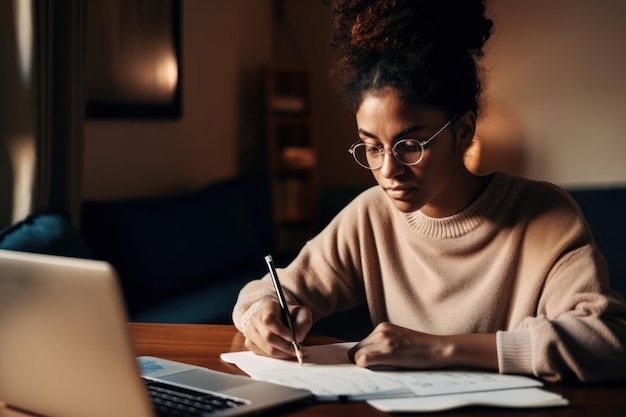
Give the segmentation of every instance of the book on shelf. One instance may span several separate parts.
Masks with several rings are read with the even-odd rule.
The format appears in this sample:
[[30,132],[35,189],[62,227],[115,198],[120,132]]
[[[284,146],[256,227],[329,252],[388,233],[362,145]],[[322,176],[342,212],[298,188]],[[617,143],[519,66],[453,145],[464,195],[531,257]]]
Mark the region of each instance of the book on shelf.
[[281,151],[281,161],[286,168],[297,169],[313,168],[316,163],[316,155],[314,150],[310,147],[298,146],[284,146]]
[[307,108],[307,104],[305,99],[301,97],[295,96],[285,96],[275,95],[270,100],[270,105],[271,109],[278,112],[297,113],[304,112]]

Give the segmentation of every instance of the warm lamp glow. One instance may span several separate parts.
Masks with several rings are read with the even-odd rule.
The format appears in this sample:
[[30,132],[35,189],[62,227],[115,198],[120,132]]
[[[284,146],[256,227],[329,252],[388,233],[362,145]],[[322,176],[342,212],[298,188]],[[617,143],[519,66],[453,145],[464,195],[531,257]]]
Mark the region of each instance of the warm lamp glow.
[[175,90],[178,78],[178,70],[176,60],[173,54],[171,53],[163,56],[157,65],[155,69],[156,82],[158,86],[158,88],[169,96],[171,96]]
[[7,139],[8,150],[13,172],[13,215],[12,222],[14,223],[26,217],[30,212],[36,159],[35,152],[35,142],[32,136],[25,135],[21,135]]
[[17,48],[21,73],[22,81],[24,85],[30,84],[32,67],[33,47],[33,38],[32,9],[32,0],[14,0],[14,7],[15,13],[14,18],[17,31]]
[[526,158],[521,128],[517,120],[510,112],[505,112],[502,108],[498,111],[492,109],[487,116],[479,120],[473,142],[465,154],[465,164],[470,171],[478,175],[485,175],[495,171],[502,171],[514,175],[525,175]]

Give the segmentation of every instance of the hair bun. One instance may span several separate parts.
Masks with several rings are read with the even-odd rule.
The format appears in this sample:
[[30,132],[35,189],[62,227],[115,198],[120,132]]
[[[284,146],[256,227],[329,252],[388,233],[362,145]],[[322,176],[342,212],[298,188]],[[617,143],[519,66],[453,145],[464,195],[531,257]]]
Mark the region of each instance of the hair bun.
[[334,43],[346,42],[353,48],[387,53],[396,50],[419,49],[427,47],[464,49],[478,56],[482,56],[482,47],[490,36],[493,25],[492,21],[484,17],[485,9],[484,1],[454,0],[339,0],[334,2],[334,9],[336,15]]
[[357,111],[366,93],[392,88],[405,102],[421,104],[444,110],[450,116],[468,111],[478,112],[481,92],[481,83],[477,61],[483,54],[483,47],[491,34],[493,22],[485,16],[485,0],[326,0],[331,4],[335,17],[331,39],[333,55],[330,75],[343,92],[350,109]]

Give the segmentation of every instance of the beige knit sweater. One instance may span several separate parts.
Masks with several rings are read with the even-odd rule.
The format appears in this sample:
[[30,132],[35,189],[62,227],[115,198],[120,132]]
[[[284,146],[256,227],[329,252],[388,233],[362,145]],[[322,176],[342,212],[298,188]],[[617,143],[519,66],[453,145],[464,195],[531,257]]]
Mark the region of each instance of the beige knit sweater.
[[[278,272],[290,302],[308,306],[317,320],[337,310],[367,303],[374,324],[386,321],[415,330],[434,334],[497,333],[497,349],[500,372],[529,374],[551,380],[577,379],[587,381],[626,379],[626,305],[620,295],[609,288],[605,260],[598,251],[581,212],[571,197],[556,186],[495,173],[486,191],[464,211],[447,218],[428,218],[420,212],[404,213],[397,211],[378,186],[367,190],[346,206],[320,234],[308,242],[294,261]],[[233,312],[234,324],[244,333],[250,308],[261,300],[276,297],[268,276],[251,282],[243,288]]]

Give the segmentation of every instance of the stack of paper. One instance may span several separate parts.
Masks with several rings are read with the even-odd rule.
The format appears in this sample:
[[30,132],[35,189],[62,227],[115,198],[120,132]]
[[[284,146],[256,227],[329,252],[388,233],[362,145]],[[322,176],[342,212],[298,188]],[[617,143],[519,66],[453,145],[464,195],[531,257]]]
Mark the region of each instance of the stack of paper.
[[464,406],[477,405],[516,408],[563,406],[570,403],[560,395],[537,388],[522,388],[520,389],[509,389],[498,391],[489,391],[419,397],[395,399],[367,400],[368,404],[383,412],[428,412],[441,411]]
[[510,407],[541,407],[567,405],[567,400],[558,395],[539,389],[542,383],[537,380],[522,376],[470,371],[426,371],[400,370],[374,371],[354,365],[348,358],[347,352],[355,342],[305,347],[307,356],[303,367],[295,361],[283,360],[260,356],[248,351],[224,353],[220,356],[222,360],[236,365],[253,378],[311,391],[321,401],[366,401],[374,407],[386,412],[417,411],[434,411],[475,404]]

